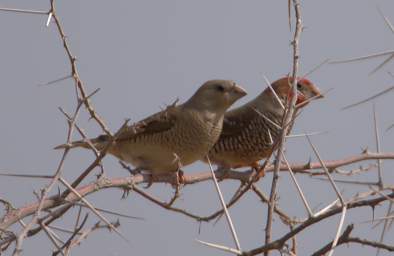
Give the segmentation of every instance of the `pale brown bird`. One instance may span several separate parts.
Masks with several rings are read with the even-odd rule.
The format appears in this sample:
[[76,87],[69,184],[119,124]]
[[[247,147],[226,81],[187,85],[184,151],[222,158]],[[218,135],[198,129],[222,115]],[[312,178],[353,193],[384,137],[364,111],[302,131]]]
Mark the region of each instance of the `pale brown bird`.
[[[181,105],[174,105],[169,106],[164,110],[153,115],[133,125],[126,127],[118,136],[107,152],[124,161],[130,163],[139,170],[146,170],[156,174],[170,172],[176,172],[182,166],[188,165],[206,156],[210,148],[215,144],[221,133],[224,114],[229,107],[237,100],[246,95],[245,91],[233,81],[225,80],[210,80],[203,84],[195,93],[191,98]],[[108,135],[102,135],[90,140],[92,144],[99,150],[103,148],[109,140]],[[90,148],[86,141],[82,140],[73,142],[69,145],[65,144],[56,147],[55,149],[70,147],[77,147]]]
[[[271,88],[267,88],[253,100],[238,108],[228,111],[225,115],[221,136],[209,153],[210,161],[225,169],[232,168],[237,168],[249,166],[255,168],[259,166],[258,161],[267,157],[274,143],[279,137],[283,117],[287,99],[292,95],[291,86],[292,79],[285,77],[273,82]],[[298,80],[297,87],[297,100],[296,102],[298,110],[307,105],[312,98],[319,98],[323,97],[319,89],[307,79],[303,78]],[[273,94],[272,89],[275,91],[278,98]]]

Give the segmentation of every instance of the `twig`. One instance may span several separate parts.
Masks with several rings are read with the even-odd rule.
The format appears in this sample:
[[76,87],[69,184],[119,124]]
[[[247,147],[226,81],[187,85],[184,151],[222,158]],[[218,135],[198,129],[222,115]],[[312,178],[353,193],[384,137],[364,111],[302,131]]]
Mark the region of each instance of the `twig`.
[[377,57],[385,56],[393,54],[394,52],[393,50],[391,50],[389,51],[381,52],[373,54],[362,56],[354,58],[346,59],[343,60],[329,61],[329,64],[339,64],[353,62],[357,62],[357,61],[369,59]]
[[211,247],[227,252],[232,253],[236,255],[240,255],[242,254],[241,251],[236,249],[220,245],[207,242],[206,242],[199,240],[195,240],[198,242],[204,245]]
[[55,79],[43,84],[38,84],[38,86],[46,86],[51,85],[57,83],[61,81],[67,80],[68,79],[73,77],[71,75],[67,75],[60,78],[56,79]]
[[[145,218],[141,217],[139,217],[128,215],[121,213],[105,209],[96,207],[95,208],[97,211],[113,215],[120,217],[131,219],[141,220],[145,220]],[[77,202],[73,204],[76,205],[84,207],[88,207],[84,204],[80,203]]]
[[129,242],[129,240],[121,233],[100,213],[96,210],[94,206],[90,203],[76,190],[63,178],[61,177],[58,179],[73,193],[85,204],[89,207],[89,209],[105,223],[116,233],[122,238],[126,241]]
[[[131,187],[130,184],[139,184],[151,182],[151,175],[139,174],[138,175],[123,177],[116,177],[109,179],[105,179],[105,183],[97,180],[76,189],[82,196],[108,188],[120,188]],[[339,160],[325,161],[324,163],[327,168],[331,169],[367,160],[386,159],[394,159],[394,153],[388,152],[379,154],[366,151],[364,153],[347,157]],[[0,218],[0,230],[5,230],[20,219],[30,216],[37,210],[39,203],[30,203],[19,208],[10,210],[10,212]],[[241,172],[228,170],[225,175],[218,170],[215,175],[218,179],[223,179],[238,180],[242,182],[248,182],[255,174],[251,171],[247,171]],[[65,204],[71,207],[70,202],[74,202],[79,201],[77,197],[72,194],[64,199],[56,195],[45,200],[44,206],[44,210],[53,208]],[[210,172],[207,171],[194,174],[184,174],[185,185],[195,184],[201,182],[211,180],[212,176]],[[322,168],[322,164],[318,162],[302,164],[300,163],[290,164],[294,173],[302,173],[311,174],[309,170]],[[175,184],[176,181],[174,175],[159,176],[154,182],[159,183],[164,183]],[[244,194],[248,191],[252,184],[251,182],[249,189],[247,185],[237,196],[226,205],[229,207]],[[193,216],[203,221],[207,221],[218,216],[223,211],[219,211],[207,217]],[[280,166],[280,171],[288,171],[288,167],[284,164]],[[271,166],[264,169],[268,172],[272,172],[275,167]],[[18,176],[20,174],[11,174]]]
[[48,227],[41,223],[40,224],[40,225],[43,229],[45,233],[48,237],[49,239],[54,245],[59,252],[60,253],[64,256],[65,256],[65,255],[61,249],[61,247],[56,240],[52,233],[49,229]]
[[283,159],[288,167],[289,172],[292,179],[296,186],[297,190],[298,191],[306,209],[309,216],[310,217],[314,215],[307,201],[305,196],[304,195],[300,186],[294,174],[288,161],[287,160],[285,155],[283,151],[281,152]]
[[255,107],[251,107],[255,112],[266,120],[273,125],[278,129],[282,129],[282,127],[280,125],[273,121],[265,115],[262,113],[256,108]]
[[277,101],[283,110],[285,109],[285,108],[282,102],[279,97],[275,91],[272,87],[270,82],[266,76],[264,74],[263,76],[265,81],[269,89],[270,89],[274,96]]
[[[341,245],[342,244],[355,243],[372,247],[380,249],[383,249],[392,252],[394,251],[394,246],[390,246],[382,243],[368,240],[359,238],[357,237],[351,237],[350,234],[354,228],[353,224],[347,226],[347,227],[343,233],[338,240],[338,242],[337,246]],[[333,242],[331,242],[311,255],[314,256],[318,256],[325,255],[331,247],[332,243]]]
[[[293,97],[288,101],[287,106],[287,110],[285,112],[282,124],[283,128],[281,130],[278,145],[278,153],[275,160],[274,172],[273,175],[271,188],[269,204],[268,205],[267,218],[265,230],[265,242],[266,244],[270,243],[271,239],[271,234],[272,224],[276,198],[276,189],[278,180],[282,154],[285,141],[285,137],[289,128],[288,124],[292,122],[296,104],[297,86],[297,79],[299,64],[299,58],[300,54],[299,49],[299,42],[302,30],[301,10],[299,0],[293,0],[293,4],[294,8],[296,24],[293,41],[292,40],[293,52],[293,61],[292,80],[291,89]],[[269,252],[267,250],[263,255],[268,256]]]
[[[89,234],[90,234],[96,230],[101,229],[109,229],[111,228],[107,225],[100,225],[100,222],[98,222],[92,227],[83,231],[82,232],[78,238],[71,241],[70,246],[66,249],[66,253],[68,253],[70,249],[81,243],[82,241],[83,240],[87,238]],[[118,221],[116,222],[111,223],[111,225],[115,227],[119,227],[119,223]]]
[[175,187],[175,191],[173,196],[167,204],[169,205],[167,206],[172,206],[175,202],[177,198],[179,198],[180,195],[179,190],[179,185],[176,185]]
[[[242,255],[245,256],[250,256],[255,255],[269,251],[274,250],[278,250],[282,248],[286,241],[290,239],[295,235],[299,233],[314,224],[319,222],[324,219],[340,213],[344,210],[342,206],[338,206],[329,210],[324,213],[314,217],[310,218],[301,224],[297,226],[291,231],[276,240],[256,248],[249,251],[244,251]],[[363,200],[359,200],[346,203],[347,209],[351,209],[355,208],[369,206],[367,207],[372,207],[377,205],[387,200],[386,197],[380,197],[371,199]],[[391,198],[394,198],[394,193],[390,193],[390,194],[385,195]]]
[[312,132],[308,133],[294,134],[290,134],[286,136],[286,139],[292,138],[296,138],[305,137],[306,135],[311,136],[325,134],[327,133],[327,131],[323,131],[321,132]]
[[207,154],[206,158],[212,175],[212,179],[213,181],[217,192],[224,212],[231,232],[238,251],[241,251],[241,248],[236,232],[229,213],[225,202],[218,183],[209,158]]
[[34,216],[30,222],[25,226],[17,238],[16,241],[15,249],[13,253],[13,256],[17,256],[20,254],[22,246],[23,241],[31,227],[36,223],[40,215],[41,211],[44,207],[44,203],[46,202],[46,198],[49,192],[57,182],[60,177],[62,171],[63,165],[67,155],[68,151],[69,150],[65,150],[60,161],[56,171],[55,174],[50,182],[41,192],[41,197],[38,204],[37,208],[35,209]]
[[394,52],[390,55],[380,64],[369,73],[369,75],[371,75],[375,73],[379,70],[385,65],[389,62],[394,59]]
[[344,205],[342,207],[342,212],[340,220],[337,231],[336,235],[332,243],[331,249],[330,250],[328,256],[332,256],[334,252],[334,248],[335,248],[338,242],[342,228],[342,227],[344,223],[345,218],[347,209],[347,207],[348,206]]
[[378,5],[377,8],[377,9],[379,13],[382,17],[384,20],[386,24],[389,28],[394,35],[394,27],[391,23],[389,19],[384,15],[382,11],[379,7]]
[[392,86],[388,88],[363,100],[357,102],[346,106],[341,109],[341,110],[345,110],[362,104],[370,101],[376,98],[389,92],[394,89],[394,86]]
[[331,59],[326,59],[320,63],[309,71],[305,73],[305,74],[300,77],[305,78],[307,77],[319,69],[324,65],[328,63],[330,60]]
[[[379,131],[377,117],[375,105],[373,105],[373,111],[374,125],[375,137],[376,145],[376,149],[377,153],[380,153],[380,146]],[[383,188],[383,182],[381,166],[382,161],[379,159],[377,160],[378,172],[378,185],[380,189]]]
[[[53,19],[54,20],[65,50],[71,66],[71,76],[74,78],[76,86],[77,86],[81,95],[82,99],[86,99],[87,97],[83,83],[79,76],[77,69],[76,62],[76,58],[72,54],[69,46],[63,29],[60,20],[57,15],[55,8],[55,4],[54,0],[50,0],[51,8],[49,13],[52,13]],[[104,122],[100,117],[95,111],[91,105],[88,100],[84,101],[85,106],[89,113],[92,118],[98,123],[101,128],[106,134],[111,135],[110,131],[107,127]]]
[[[275,211],[283,222],[285,224],[290,226],[294,224],[303,222],[303,221],[290,218],[287,214],[276,205],[275,206],[274,211]],[[269,203],[269,198],[259,189],[257,187],[254,183],[252,186],[252,189],[255,193],[260,199],[261,201],[265,203]]]
[[1,11],[11,12],[24,13],[32,14],[47,15],[48,13],[48,11],[29,10],[25,9],[8,8],[1,7],[0,10]]
[[[381,243],[383,242],[384,238],[385,235],[388,227],[388,223],[389,219],[388,219],[384,220],[384,222],[382,231],[379,241]],[[387,211],[387,212],[386,216],[390,215],[391,210],[393,205],[393,201],[390,201]],[[376,255],[378,256],[380,252],[380,248],[378,248],[376,252]]]
[[[71,186],[75,189],[83,179],[98,165],[99,165],[102,159],[105,155],[114,141],[115,141],[121,132],[126,127],[129,120],[125,120],[124,124],[119,129],[115,134],[114,136],[111,136],[109,140],[104,147],[100,152],[98,157],[90,164],[88,168],[86,168],[84,172],[73,182]],[[70,192],[70,190],[68,190],[63,193],[62,197],[66,197]]]
[[182,214],[186,216],[194,219],[198,221],[203,221],[202,217],[190,213],[182,209],[177,208],[173,207],[167,203],[163,202],[162,202],[156,198],[146,193],[138,188],[134,185],[132,185],[132,190],[152,202],[168,210]]
[[315,212],[315,216],[318,216],[324,213],[330,209],[334,206],[336,205],[339,200],[338,198],[336,199],[331,203],[325,207],[321,209],[321,210],[316,213]]
[[331,176],[320,155],[308,136],[306,136],[307,139],[314,152],[321,164],[329,180],[337,195],[341,202],[342,206],[346,205],[345,204],[345,202],[340,192]]
[[334,244],[335,240],[329,243],[319,250],[312,254],[312,256],[320,256],[324,255],[328,252],[330,251],[336,246],[340,244],[345,240],[348,239],[350,234],[354,228],[354,225],[352,224],[350,225],[348,225],[344,231],[341,236],[338,237],[337,241],[338,242]]
[[76,237],[79,233],[81,229],[82,229],[86,222],[88,218],[88,214],[86,214],[80,225],[77,227],[75,229],[72,233],[72,234],[69,238],[63,245],[61,248],[58,248],[58,251],[53,253],[53,256],[55,256],[59,253],[61,253],[65,248],[67,252],[68,251],[75,236]]
[[[361,181],[345,180],[337,179],[333,179],[331,180],[337,183],[340,183],[356,185],[367,186],[371,186],[371,185],[375,186],[379,185],[375,182]],[[313,178],[317,180],[327,181],[331,183],[330,179],[326,178],[322,178],[318,177],[317,178]]]

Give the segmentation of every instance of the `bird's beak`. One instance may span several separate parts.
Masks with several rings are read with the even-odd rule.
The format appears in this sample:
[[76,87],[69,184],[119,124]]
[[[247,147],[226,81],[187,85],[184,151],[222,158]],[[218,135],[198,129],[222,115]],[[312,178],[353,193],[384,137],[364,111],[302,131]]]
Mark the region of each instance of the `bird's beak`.
[[312,90],[314,94],[315,95],[311,98],[315,99],[319,99],[324,98],[323,94],[321,92],[318,88],[318,87],[313,84],[312,89]]
[[248,94],[247,93],[241,86],[240,86],[236,84],[234,84],[234,86],[232,88],[232,92],[238,96],[240,98]]

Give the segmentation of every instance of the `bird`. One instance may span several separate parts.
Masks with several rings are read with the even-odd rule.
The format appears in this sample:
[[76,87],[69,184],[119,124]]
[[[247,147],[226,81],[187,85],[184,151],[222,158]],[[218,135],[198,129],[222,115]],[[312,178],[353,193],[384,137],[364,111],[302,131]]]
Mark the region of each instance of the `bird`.
[[[107,152],[124,162],[132,164],[138,171],[143,170],[155,174],[177,173],[181,167],[186,166],[206,156],[219,137],[222,129],[223,118],[226,111],[233,103],[247,94],[243,88],[231,80],[209,80],[202,85],[187,101],[179,105],[173,104],[168,106],[163,110],[152,115],[132,125],[127,125],[119,131]],[[106,146],[111,138],[105,134],[89,140],[96,149],[101,150]],[[58,145],[55,149],[73,148],[77,147],[90,148],[88,140],[80,140],[66,144]]]
[[[226,113],[224,119],[222,132],[218,140],[208,154],[210,161],[218,166],[222,170],[234,169],[244,167],[252,167],[254,170],[259,171],[259,161],[269,156],[273,148],[274,144],[278,139],[280,135],[282,121],[285,111],[286,102],[293,94],[291,86],[293,79],[287,76],[281,78],[274,82],[255,98],[245,104]],[[323,97],[318,87],[306,78],[297,78],[296,112],[307,105],[312,99],[321,98]],[[287,130],[290,132],[291,127]]]

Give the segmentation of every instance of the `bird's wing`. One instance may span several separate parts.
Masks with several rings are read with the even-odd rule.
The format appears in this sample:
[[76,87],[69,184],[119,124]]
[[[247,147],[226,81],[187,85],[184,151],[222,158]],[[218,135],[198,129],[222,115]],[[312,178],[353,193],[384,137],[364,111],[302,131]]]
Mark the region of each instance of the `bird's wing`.
[[224,117],[221,138],[229,137],[241,134],[244,129],[246,129],[255,118],[258,118],[258,115],[248,104],[238,108],[230,111],[226,113]]
[[176,122],[179,111],[181,111],[177,105],[177,107],[173,106],[169,106],[164,110],[148,117],[132,125],[126,127],[118,136],[116,141],[132,140],[141,136],[151,135],[152,134],[164,132],[172,128]]

